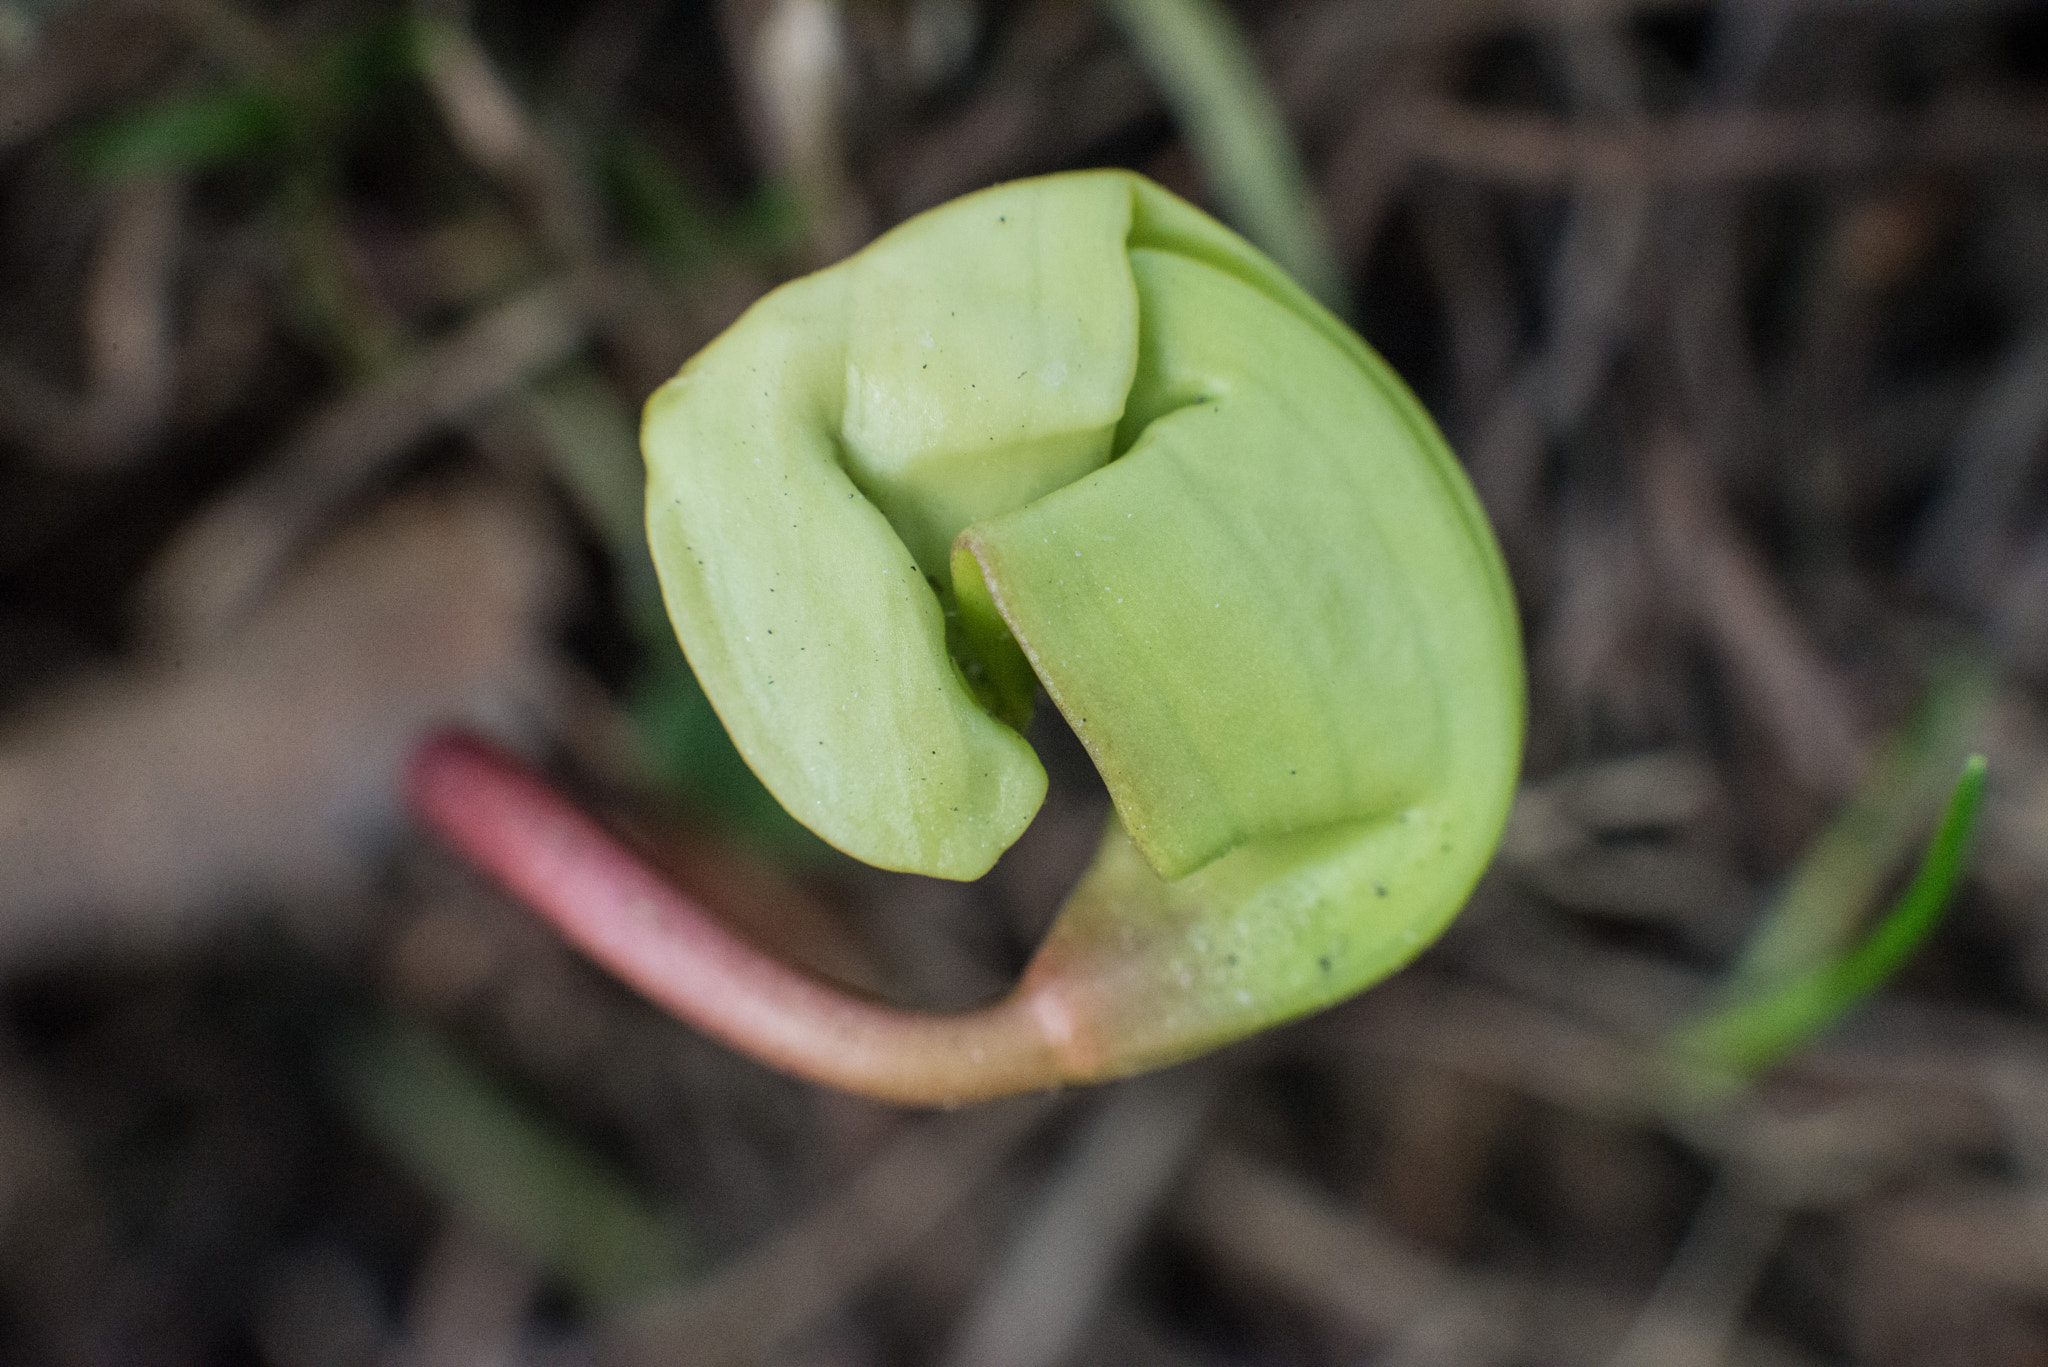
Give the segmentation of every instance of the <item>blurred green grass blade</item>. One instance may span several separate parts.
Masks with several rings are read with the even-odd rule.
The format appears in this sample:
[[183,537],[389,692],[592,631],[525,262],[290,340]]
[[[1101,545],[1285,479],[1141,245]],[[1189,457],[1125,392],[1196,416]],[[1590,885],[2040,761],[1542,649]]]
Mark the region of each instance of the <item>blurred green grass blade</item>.
[[803,202],[794,185],[785,178],[772,177],[761,182],[738,207],[732,219],[732,231],[738,245],[758,258],[785,258],[801,249],[810,230],[810,221]]
[[269,89],[249,86],[163,101],[118,115],[80,136],[76,151],[90,172],[109,178],[205,169],[275,151],[289,142],[292,134],[292,117],[284,101]]
[[1979,662],[1958,658],[1939,666],[1910,722],[1885,747],[1872,770],[1838,816],[1812,844],[1743,949],[1730,977],[1731,996],[1753,996],[1808,974],[1838,959],[1857,934],[1885,883],[1908,858],[1914,842],[1939,807],[1955,773],[1978,736],[1992,688],[1992,674]]
[[426,27],[413,17],[403,14],[367,22],[341,37],[320,53],[314,68],[320,93],[331,103],[343,109],[363,106],[383,95],[391,86],[422,71],[425,62],[421,52]]
[[648,141],[630,134],[613,138],[598,162],[603,184],[616,216],[634,240],[676,276],[686,276],[732,256],[765,263],[785,256],[801,247],[807,228],[801,203],[786,181],[766,179],[734,212],[715,211]]
[[418,66],[416,26],[407,18],[365,24],[321,49],[299,73],[171,98],[118,113],[82,134],[75,147],[88,170],[108,178],[209,169],[270,154],[332,133],[346,118],[374,101]]
[[599,162],[604,184],[619,219],[630,235],[673,272],[684,275],[712,261],[722,249],[721,230],[714,215],[652,146],[640,137],[628,135],[612,139]]
[[564,369],[528,391],[523,399],[528,415],[547,449],[550,466],[581,513],[588,519],[623,572],[633,579],[635,590],[655,588],[644,528],[644,477],[634,416],[613,386],[590,365],[576,365]]
[[384,1023],[348,1039],[333,1054],[334,1074],[341,1095],[356,1121],[429,1191],[505,1239],[550,1270],[594,1306],[619,1306],[682,1279],[693,1263],[673,1226],[655,1214],[609,1167],[521,1106],[444,1042],[423,1028]]
[[1845,1014],[1886,982],[1937,926],[1957,884],[1982,805],[1987,769],[1983,756],[1970,756],[1956,782],[1934,836],[1912,882],[1873,932],[1853,950],[1772,990],[1737,1000],[1680,1033],[1673,1044],[1687,1060],[1725,1074],[1748,1075],[1769,1067]]
[[1344,282],[1307,177],[1281,113],[1242,35],[1216,0],[1103,0],[1104,6],[1130,40],[1167,99],[1216,194],[1225,217],[1322,302],[1341,315],[1348,310]]

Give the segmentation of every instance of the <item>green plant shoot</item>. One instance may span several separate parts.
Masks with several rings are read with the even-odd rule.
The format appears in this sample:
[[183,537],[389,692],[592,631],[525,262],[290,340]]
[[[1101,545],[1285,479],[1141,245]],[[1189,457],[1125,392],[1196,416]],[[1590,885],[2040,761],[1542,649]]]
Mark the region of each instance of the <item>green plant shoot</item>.
[[1673,1042],[1680,1060],[1711,1073],[1704,1083],[1725,1085],[1768,1068],[1831,1025],[1884,984],[1938,925],[1959,880],[1983,800],[1988,765],[1980,754],[1968,758],[1954,785],[1928,847],[1910,884],[1864,940],[1832,960],[1805,969],[1785,981],[1744,993],[1678,1033]]
[[1043,800],[1046,774],[1022,734],[1041,686],[1089,750],[1119,819],[1030,970],[1106,1073],[1176,1058],[1337,1000],[1393,971],[1437,934],[1463,902],[1498,841],[1517,773],[1525,694],[1515,606],[1500,556],[1476,499],[1432,422],[1376,354],[1245,241],[1144,178],[1088,171],[1008,184],[958,200],[906,223],[843,263],[775,290],[693,360],[647,404],[648,534],[668,609],[690,662],[744,757],[791,813],[831,844],[873,865],[954,879],[979,877],[1021,833]]

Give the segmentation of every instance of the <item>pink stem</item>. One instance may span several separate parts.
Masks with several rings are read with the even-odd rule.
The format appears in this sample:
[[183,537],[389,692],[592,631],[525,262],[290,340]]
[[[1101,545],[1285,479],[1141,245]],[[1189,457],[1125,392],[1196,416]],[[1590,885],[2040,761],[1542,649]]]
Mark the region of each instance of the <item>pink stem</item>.
[[451,845],[540,912],[585,953],[669,1011],[763,1062],[820,1082],[906,1105],[949,1105],[1058,1084],[1088,1071],[1059,1046],[1061,1019],[1037,993],[1022,989],[987,1007],[953,1016],[899,1010],[827,984],[763,953],[682,894],[511,756],[473,737],[445,732],[423,742],[409,761],[405,793],[414,813]]

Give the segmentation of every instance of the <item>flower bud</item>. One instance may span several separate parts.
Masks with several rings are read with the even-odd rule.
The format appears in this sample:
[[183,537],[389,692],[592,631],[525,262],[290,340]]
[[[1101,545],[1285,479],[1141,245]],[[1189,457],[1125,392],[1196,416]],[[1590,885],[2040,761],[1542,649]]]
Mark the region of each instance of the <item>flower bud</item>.
[[1095,760],[1118,812],[1112,834],[1028,974],[1085,1074],[1171,1059],[1347,995],[1408,960],[1460,907],[1499,838],[1517,773],[1524,700],[1515,606],[1498,550],[1470,488],[1428,416],[1376,354],[1243,240],[1148,181],[1125,172],[1082,172],[999,186],[906,222],[847,261],[770,293],[651,399],[645,415],[649,534],[668,607],[690,663],[745,758],[795,817],[848,854],[884,867],[964,880],[983,874],[1041,804],[1046,775],[1021,733],[1041,685]]

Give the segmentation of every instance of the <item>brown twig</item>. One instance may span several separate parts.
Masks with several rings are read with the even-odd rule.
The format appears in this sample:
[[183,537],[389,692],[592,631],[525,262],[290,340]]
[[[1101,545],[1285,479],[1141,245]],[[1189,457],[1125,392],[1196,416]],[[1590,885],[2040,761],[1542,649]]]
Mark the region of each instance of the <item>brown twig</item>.
[[1914,117],[1864,108],[1838,108],[1796,113],[1721,113],[1692,115],[1634,128],[1608,128],[1538,115],[1481,111],[1446,100],[1420,101],[1407,108],[1389,134],[1404,141],[1417,161],[1445,172],[1529,189],[1563,186],[1700,185],[1791,176],[1844,176],[1895,166],[1963,166],[2004,160],[2036,162],[2048,155],[2048,104],[2020,98],[1997,99],[1955,96]]
[[654,1367],[682,1360],[711,1367],[757,1362],[837,1308],[892,1262],[903,1257],[958,1207],[1055,1109],[1048,1098],[1028,1098],[914,1124],[855,1177],[794,1226],[765,1242],[707,1281],[629,1313],[611,1327],[600,1355],[608,1367]]
[[1029,1216],[1013,1235],[998,1268],[972,1304],[940,1362],[947,1367],[1052,1367],[1071,1358],[1087,1326],[1205,1126],[1218,1087],[1214,1067],[1194,1065],[1180,1071],[1119,1084],[1104,1100],[1045,1187]]
[[517,295],[428,349],[387,379],[348,396],[319,413],[249,479],[185,527],[151,571],[142,593],[152,629],[166,641],[189,642],[217,638],[246,614],[293,552],[349,499],[415,443],[574,354],[588,337],[591,285],[576,279],[557,279]]
[[1856,705],[1780,595],[1763,561],[1738,532],[1693,450],[1679,438],[1670,435],[1653,443],[1647,458],[1645,500],[1663,568],[1681,600],[1712,637],[1753,713],[1769,731],[1792,772],[1814,792],[1832,794],[1846,793],[1864,766],[1866,746]]

